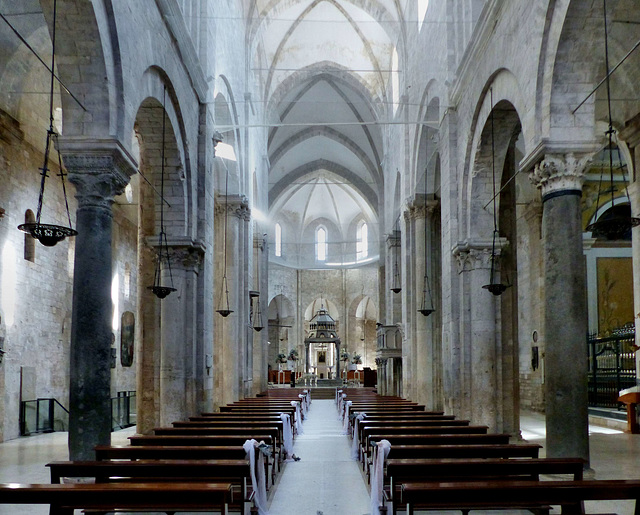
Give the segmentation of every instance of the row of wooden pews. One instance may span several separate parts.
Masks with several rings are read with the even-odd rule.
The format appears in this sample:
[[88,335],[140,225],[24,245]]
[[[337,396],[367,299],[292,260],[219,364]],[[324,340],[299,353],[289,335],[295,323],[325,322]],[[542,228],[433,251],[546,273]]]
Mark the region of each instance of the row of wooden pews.
[[188,420],[174,422],[171,426],[154,429],[153,434],[131,436],[128,446],[99,446],[95,448],[96,459],[92,461],[58,461],[47,464],[51,475],[51,485],[29,485],[22,484],[0,485],[0,504],[50,504],[52,515],[72,515],[74,509],[81,509],[88,513],[119,513],[137,511],[158,511],[170,514],[179,512],[218,511],[223,514],[231,512],[264,514],[267,507],[267,491],[274,483],[284,460],[291,457],[293,437],[302,431],[302,421],[310,405],[310,392],[300,389],[288,389],[274,396],[266,393],[256,398],[246,399],[221,407],[219,412],[203,413]]
[[[336,390],[336,401],[345,432],[352,438],[352,457],[360,461],[364,472],[371,485],[372,515],[403,512],[411,515],[418,510],[459,510],[465,514],[472,510],[520,509],[548,515],[553,504],[561,506],[563,514],[584,514],[584,500],[636,499],[636,515],[640,515],[640,481],[583,481],[584,460],[576,458],[539,458],[540,445],[509,442],[511,435],[489,433],[487,426],[475,426],[466,420],[458,420],[441,412],[427,412],[425,407],[397,397],[384,397],[362,389]],[[541,480],[550,475],[555,480]]]

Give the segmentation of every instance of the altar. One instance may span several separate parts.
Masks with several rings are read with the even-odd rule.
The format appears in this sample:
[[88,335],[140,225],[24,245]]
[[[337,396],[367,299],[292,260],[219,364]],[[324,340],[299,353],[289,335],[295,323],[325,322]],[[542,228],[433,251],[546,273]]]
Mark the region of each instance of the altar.
[[310,329],[309,336],[304,340],[305,348],[305,373],[314,375],[319,379],[332,379],[339,376],[340,372],[340,364],[339,360],[340,350],[340,338],[337,337],[335,320],[331,317],[325,309],[321,308],[315,315],[310,323]]

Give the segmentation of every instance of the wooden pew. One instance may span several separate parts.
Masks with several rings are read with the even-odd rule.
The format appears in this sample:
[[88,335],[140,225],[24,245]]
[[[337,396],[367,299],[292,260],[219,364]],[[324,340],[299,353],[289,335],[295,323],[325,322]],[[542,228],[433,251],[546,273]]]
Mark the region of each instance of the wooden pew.
[[136,483],[140,482],[149,483],[156,482],[160,483],[173,482],[201,482],[232,483],[232,492],[237,491],[239,495],[233,496],[241,502],[235,502],[233,508],[237,508],[244,513],[254,497],[251,488],[251,473],[249,461],[243,458],[242,460],[149,460],[127,461],[57,461],[46,464],[50,469],[52,483],[62,484],[62,478],[94,478],[96,483]]
[[[392,508],[392,513],[395,515],[397,506],[403,503],[401,487],[403,483],[410,482],[480,481],[495,480],[509,481],[522,480],[540,480],[540,475],[568,475],[575,481],[583,479],[584,460],[577,458],[565,458],[561,459],[545,458],[519,460],[502,459],[387,459],[386,463],[385,484],[385,496]],[[541,509],[537,504],[534,508]]]
[[0,504],[50,505],[50,515],[73,515],[73,509],[87,509],[104,511],[125,510],[134,510],[159,511],[171,514],[180,511],[220,511],[223,515],[227,514],[231,496],[231,484],[227,482],[215,483],[142,483],[120,484],[105,483],[97,484],[29,484],[7,483],[0,484]]
[[230,446],[149,446],[135,445],[119,446],[101,445],[95,447],[96,460],[100,461],[115,460],[181,460],[202,459],[206,460],[217,459],[244,459],[247,455],[242,445]]
[[538,458],[541,446],[537,444],[455,444],[453,445],[392,445],[388,455],[388,459],[426,459],[449,458],[461,459],[478,458]]
[[635,515],[640,514],[640,480],[585,480],[580,481],[491,481],[415,483],[403,483],[402,488],[402,496],[407,515],[412,515],[416,506],[429,510],[509,509],[528,509],[532,506],[560,505],[563,515],[584,515],[584,501],[595,500],[612,500],[635,499]]

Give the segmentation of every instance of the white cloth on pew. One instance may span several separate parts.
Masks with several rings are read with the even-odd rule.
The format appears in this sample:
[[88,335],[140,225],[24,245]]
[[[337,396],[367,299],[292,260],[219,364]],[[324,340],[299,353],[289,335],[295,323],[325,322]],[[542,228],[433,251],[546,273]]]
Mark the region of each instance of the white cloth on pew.
[[351,455],[352,459],[358,461],[360,456],[359,451],[359,422],[364,420],[366,417],[366,413],[362,412],[357,414],[354,420],[353,431],[352,438],[353,436]]
[[311,404],[311,392],[308,390],[303,390],[303,394],[305,394],[305,401],[307,405],[307,412],[310,408]]
[[347,396],[347,394],[342,393],[339,400],[338,407],[339,415],[338,420],[342,421],[343,419],[344,402]]
[[286,413],[280,413],[280,417],[283,422],[283,442],[285,454],[286,458],[291,458],[293,455],[293,437],[291,424],[290,415]]
[[302,425],[301,417],[300,402],[296,401],[290,401],[292,406],[296,407],[295,416],[295,422],[296,432],[299,436],[300,435],[304,433]]
[[255,439],[245,440],[243,447],[249,457],[251,474],[252,488],[255,493],[255,504],[258,509],[258,515],[268,515],[267,504],[266,482],[264,460],[264,455],[258,451],[257,465],[258,475],[256,479],[256,449],[259,444]]
[[383,496],[384,472],[384,462],[389,453],[391,446],[390,442],[384,439],[377,443],[377,449],[372,466],[371,479],[371,515],[380,515],[380,511],[379,509]]
[[343,391],[344,390],[340,389],[336,391],[336,399],[335,397],[336,404],[339,404],[339,400],[341,397],[341,393],[342,395]]
[[346,401],[344,410],[343,419],[343,434],[348,434],[349,424],[349,415],[350,407],[353,403],[353,401]]
[[298,394],[302,408],[302,411],[305,416],[306,417],[308,410],[307,404],[306,401],[306,396],[302,394]]

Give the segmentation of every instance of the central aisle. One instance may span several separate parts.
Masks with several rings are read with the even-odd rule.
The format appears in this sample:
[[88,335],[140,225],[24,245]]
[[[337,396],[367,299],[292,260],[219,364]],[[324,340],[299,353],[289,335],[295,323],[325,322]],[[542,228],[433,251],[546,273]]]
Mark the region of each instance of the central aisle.
[[294,441],[294,454],[302,460],[287,462],[284,470],[277,484],[269,509],[270,515],[357,515],[364,515],[370,513],[368,490],[356,461],[350,459],[350,439],[342,433],[342,426],[338,420],[335,402],[331,400],[316,400],[312,399],[311,407],[304,425],[304,434],[298,436]]

